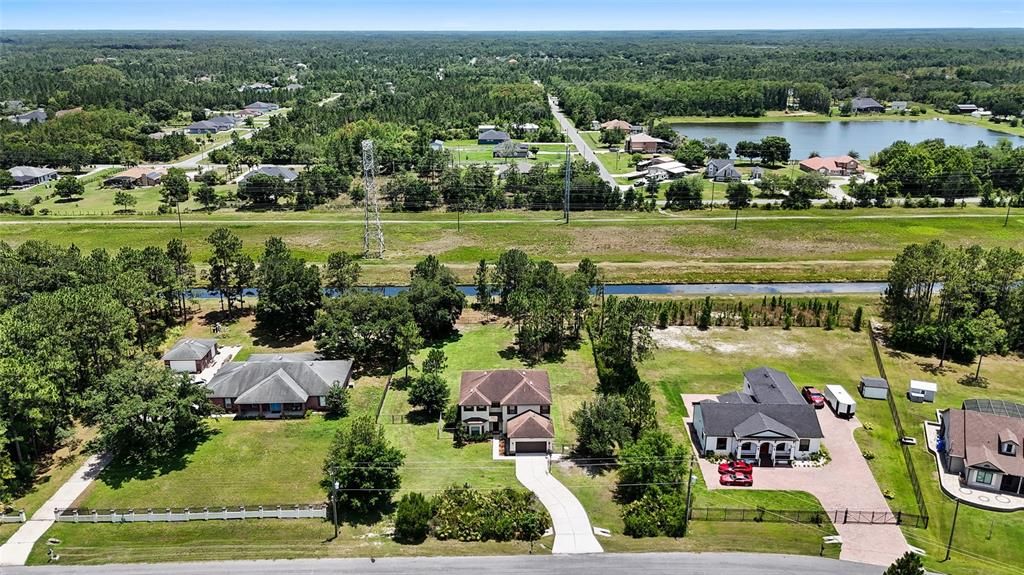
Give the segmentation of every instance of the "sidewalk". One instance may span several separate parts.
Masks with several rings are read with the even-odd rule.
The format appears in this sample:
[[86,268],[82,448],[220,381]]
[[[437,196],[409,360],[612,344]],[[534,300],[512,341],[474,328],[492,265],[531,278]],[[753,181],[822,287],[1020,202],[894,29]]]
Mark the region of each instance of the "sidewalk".
[[55,522],[55,509],[71,507],[76,499],[82,494],[109,462],[109,457],[105,455],[94,455],[88,459],[58,491],[39,508],[33,516],[16,531],[4,545],[0,546],[0,566],[11,565],[24,565],[33,547]]

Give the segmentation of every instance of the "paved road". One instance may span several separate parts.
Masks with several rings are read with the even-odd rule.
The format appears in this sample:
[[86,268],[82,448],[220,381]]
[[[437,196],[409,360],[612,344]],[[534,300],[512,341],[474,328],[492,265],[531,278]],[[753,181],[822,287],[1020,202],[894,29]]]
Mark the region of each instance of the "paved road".
[[551,516],[555,534],[552,552],[556,554],[601,553],[603,549],[597,540],[585,509],[571,492],[560,482],[549,473],[547,457],[540,455],[534,456],[522,455],[516,457],[516,477],[526,488],[536,494]]
[[598,159],[596,154],[587,144],[573,125],[560,110],[555,97],[550,95],[548,96],[551,111],[555,118],[584,159],[598,166],[599,172],[602,179],[615,189],[622,189],[610,172],[604,166]]
[[135,565],[113,565],[89,567],[63,567],[51,566],[10,568],[2,571],[3,575],[291,575],[338,574],[418,575],[440,573],[447,575],[535,575],[539,573],[556,573],[560,575],[629,575],[640,573],[647,575],[714,574],[771,575],[879,575],[883,570],[875,566],[814,557],[739,553],[646,553],[642,554],[605,554],[560,556],[554,555],[475,557],[401,558],[382,558],[372,562],[367,559],[337,559],[269,561],[252,561]]
[[[94,455],[87,460],[56,493],[41,506],[0,548],[0,566],[11,565],[24,565],[34,545],[55,522],[55,509],[70,507],[76,499],[80,496],[107,464],[110,458],[106,456]],[[6,574],[6,568],[0,568],[0,574]]]

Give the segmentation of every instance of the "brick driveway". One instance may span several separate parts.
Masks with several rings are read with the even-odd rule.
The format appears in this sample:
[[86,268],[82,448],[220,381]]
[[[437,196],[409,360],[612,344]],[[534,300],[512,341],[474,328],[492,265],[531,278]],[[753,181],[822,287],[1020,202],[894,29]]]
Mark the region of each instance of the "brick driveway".
[[[853,430],[861,426],[858,419],[845,420],[837,418],[827,407],[817,413],[824,437],[823,441],[831,456],[831,463],[819,468],[759,468],[754,471],[754,487],[759,490],[791,490],[806,491],[817,497],[825,510],[843,510],[882,511],[890,509],[853,436]],[[844,541],[840,559],[887,566],[909,549],[901,529],[895,525],[841,524],[834,525]],[[717,467],[704,459],[698,458],[708,489],[751,489],[742,487],[719,486]],[[686,394],[682,396],[688,412],[692,414],[694,402],[717,397],[713,395],[694,395]]]

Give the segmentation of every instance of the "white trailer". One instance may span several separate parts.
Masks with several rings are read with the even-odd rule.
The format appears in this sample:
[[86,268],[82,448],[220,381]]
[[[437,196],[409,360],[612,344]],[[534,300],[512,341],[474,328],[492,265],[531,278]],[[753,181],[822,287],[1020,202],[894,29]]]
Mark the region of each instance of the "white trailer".
[[825,399],[829,406],[838,417],[849,419],[854,416],[856,409],[856,402],[841,385],[826,385],[824,392]]

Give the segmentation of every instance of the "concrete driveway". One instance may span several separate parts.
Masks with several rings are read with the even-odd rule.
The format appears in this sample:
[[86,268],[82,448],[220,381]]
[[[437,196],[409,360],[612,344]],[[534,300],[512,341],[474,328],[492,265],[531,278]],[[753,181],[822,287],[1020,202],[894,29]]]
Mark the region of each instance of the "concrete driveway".
[[[831,462],[823,467],[803,468],[757,468],[754,472],[754,488],[760,490],[795,490],[808,492],[815,496],[826,510],[888,511],[889,507],[853,436],[853,431],[862,425],[857,419],[845,420],[838,418],[827,408],[816,411],[824,437],[823,442],[831,456]],[[834,525],[844,541],[840,557],[844,560],[887,566],[910,549],[901,530],[897,525],[841,524]],[[749,489],[751,488],[719,486],[717,467],[701,457],[698,462],[709,489]],[[716,397],[712,395],[682,395],[688,413],[692,413],[694,402]]]
[[549,473],[547,457],[542,455],[520,455],[515,458],[516,462],[516,477],[524,486],[536,494],[551,516],[555,535],[552,552],[557,554],[566,553],[602,553],[603,549],[597,541],[588,517],[583,507],[571,492]]

